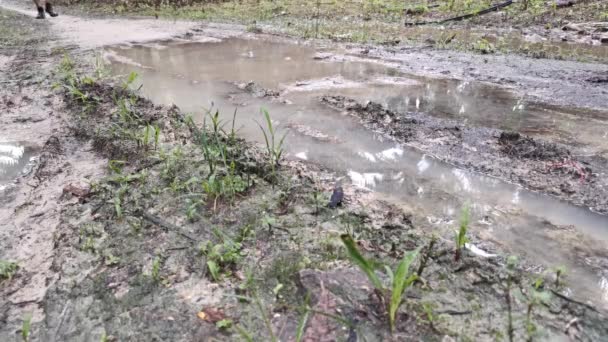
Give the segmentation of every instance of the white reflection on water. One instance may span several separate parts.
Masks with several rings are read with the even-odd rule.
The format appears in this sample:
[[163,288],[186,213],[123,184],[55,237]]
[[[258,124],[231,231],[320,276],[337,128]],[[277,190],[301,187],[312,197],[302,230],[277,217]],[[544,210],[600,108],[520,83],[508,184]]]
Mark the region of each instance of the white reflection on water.
[[348,171],[348,176],[350,177],[353,184],[358,187],[364,188],[375,187],[378,182],[382,181],[383,175],[379,173],[360,173],[350,170],[352,171]]

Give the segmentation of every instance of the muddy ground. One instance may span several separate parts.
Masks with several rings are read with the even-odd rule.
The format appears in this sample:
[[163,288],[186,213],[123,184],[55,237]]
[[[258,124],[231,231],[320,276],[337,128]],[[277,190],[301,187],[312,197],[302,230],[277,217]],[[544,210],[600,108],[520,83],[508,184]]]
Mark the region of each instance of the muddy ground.
[[[2,63],[1,137],[7,141],[27,141],[39,156],[31,171],[21,174],[3,194],[0,203],[0,260],[15,261],[19,267],[13,276],[0,278],[0,340],[19,340],[23,333],[23,321],[32,313],[31,341],[270,340],[296,340],[297,330],[305,341],[456,340],[510,340],[525,340],[529,336],[542,340],[569,339],[598,342],[608,335],[605,312],[567,296],[567,279],[556,279],[556,272],[533,274],[526,271],[535,266],[529,261],[508,262],[498,246],[482,241],[471,232],[470,241],[500,255],[486,258],[464,249],[462,259],[455,261],[453,235],[431,236],[431,226],[413,224],[415,212],[376,199],[373,194],[344,185],[345,203],[337,209],[326,208],[336,182],[332,173],[309,165],[284,162],[275,175],[267,152],[211,127],[200,129],[177,108],[156,106],[128,89],[129,79],[107,80],[101,68],[95,68],[93,51],[66,50],[66,40],[52,31],[49,23],[1,10],[0,27],[20,30],[3,30]],[[404,252],[423,247],[412,268],[422,277],[408,291],[392,337],[383,304],[362,272],[349,261],[339,236],[346,232],[354,236],[362,253],[394,268]],[[535,167],[541,152],[567,156],[565,149],[541,144],[542,150],[527,149],[540,144],[526,138],[485,132],[500,156],[518,157]],[[352,105],[358,115],[382,129],[376,114],[392,117],[375,106]],[[554,171],[560,178],[576,180],[565,166]],[[460,130],[444,128],[435,133],[444,136]],[[507,328],[511,313],[513,329]]]
[[608,213],[608,194],[605,189],[607,182],[604,172],[608,163],[604,158],[597,156],[583,157],[580,153],[572,152],[570,147],[564,145],[531,138],[519,133],[481,127],[468,126],[459,121],[432,117],[423,113],[399,113],[391,111],[376,103],[370,102],[363,104],[341,96],[327,96],[320,98],[321,102],[359,118],[366,127],[384,134],[398,142],[414,147],[427,154],[461,168],[485,174],[523,186],[534,191],[546,193],[580,206],[588,207],[597,212]]

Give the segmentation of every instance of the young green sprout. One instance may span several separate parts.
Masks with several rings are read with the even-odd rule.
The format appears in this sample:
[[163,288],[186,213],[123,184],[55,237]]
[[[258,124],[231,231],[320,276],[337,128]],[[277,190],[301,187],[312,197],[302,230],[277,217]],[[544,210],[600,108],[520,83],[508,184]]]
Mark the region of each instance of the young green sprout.
[[560,266],[555,268],[555,287],[558,288],[560,287],[562,283],[562,279],[564,276],[566,272],[566,268],[564,266]]
[[27,314],[24,318],[22,325],[21,332],[22,339],[24,342],[28,342],[29,340],[31,330],[31,326],[32,314]]
[[161,278],[160,273],[162,265],[161,264],[161,258],[157,256],[153,261],[151,273],[151,276],[154,281],[159,282]]
[[257,123],[263,134],[268,154],[269,162],[271,168],[272,184],[274,185],[276,181],[276,169],[279,165],[283,152],[283,144],[287,134],[286,132],[281,138],[277,138],[277,133],[275,128],[273,124],[268,111],[264,109],[261,110],[263,114],[266,122],[266,129],[261,124]]
[[526,317],[526,330],[528,334],[528,341],[533,341],[535,336],[537,333],[537,326],[533,323],[532,318],[534,308],[538,306],[543,304],[547,304],[550,300],[551,296],[549,292],[542,291],[535,288],[530,289],[530,294],[528,298]]
[[19,267],[18,266],[15,262],[6,261],[4,260],[0,260],[0,282],[5,279],[11,280],[14,275],[17,271]]
[[405,253],[395,272],[386,266],[386,272],[391,282],[391,288],[386,288],[380,279],[376,274],[374,264],[361,255],[356,246],[355,242],[351,236],[347,234],[342,234],[341,238],[347,250],[348,255],[352,262],[358,266],[367,276],[370,281],[382,298],[383,302],[387,302],[387,311],[389,318],[389,322],[391,333],[395,330],[397,312],[403,301],[403,296],[406,290],[418,279],[418,275],[409,270],[412,263],[419,253],[421,248]]
[[456,240],[455,261],[457,262],[461,259],[462,251],[468,241],[467,234],[470,217],[470,211],[468,206],[465,206],[462,210],[460,221],[460,225],[459,230],[456,234]]

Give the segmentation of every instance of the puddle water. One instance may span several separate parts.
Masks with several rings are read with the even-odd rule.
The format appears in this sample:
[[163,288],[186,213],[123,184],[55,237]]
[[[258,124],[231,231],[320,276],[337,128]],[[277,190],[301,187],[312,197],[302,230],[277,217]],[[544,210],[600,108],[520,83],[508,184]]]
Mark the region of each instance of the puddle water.
[[26,171],[33,161],[33,150],[25,145],[26,144],[11,142],[0,142],[0,193],[4,190],[21,174]]
[[[387,197],[410,205],[439,229],[452,230],[464,203],[471,203],[476,230],[516,253],[527,255],[529,260],[548,266],[565,265],[570,271],[575,293],[591,300],[597,305],[608,308],[608,274],[599,274],[572,252],[569,245],[554,237],[556,233],[547,226],[546,221],[559,225],[572,225],[580,232],[604,246],[608,245],[608,236],[605,229],[608,218],[488,177],[466,172],[389,141],[362,127],[355,119],[320,104],[317,97],[322,94],[345,95],[364,101],[374,100],[400,110],[420,110],[433,115],[453,117],[473,123],[513,129],[541,135],[549,134],[581,144],[595,144],[588,149],[605,150],[594,137],[606,134],[608,125],[600,116],[589,124],[576,119],[579,112],[548,109],[536,104],[529,104],[506,91],[479,84],[446,80],[432,80],[405,74],[394,68],[368,61],[317,60],[312,47],[255,40],[230,39],[220,42],[194,43],[168,42],[151,45],[108,48],[108,56],[113,74],[127,74],[135,69],[144,83],[143,94],[158,103],[176,104],[184,111],[198,114],[200,121],[205,108],[219,108],[229,121],[236,106],[239,134],[249,140],[261,142],[262,136],[255,120],[261,120],[260,107],[267,108],[279,129],[290,129],[285,148],[290,156],[318,163],[334,170],[357,185],[375,190]],[[288,103],[253,97],[239,89],[233,82],[243,83],[254,81],[262,87],[281,90]]]

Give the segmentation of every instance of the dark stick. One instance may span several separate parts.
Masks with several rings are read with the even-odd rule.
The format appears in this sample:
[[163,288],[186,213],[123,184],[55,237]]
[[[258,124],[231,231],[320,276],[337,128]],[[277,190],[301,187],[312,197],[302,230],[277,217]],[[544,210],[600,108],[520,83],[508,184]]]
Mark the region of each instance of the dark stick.
[[142,215],[144,219],[148,220],[148,221],[161,227],[166,229],[175,231],[176,232],[180,235],[194,242],[197,242],[197,240],[186,233],[183,232],[180,227],[178,227],[155,216],[146,212],[145,211]]
[[513,3],[513,0],[509,0],[478,12],[466,14],[464,15],[433,22],[406,22],[404,26],[415,26],[422,25],[437,24],[441,24],[453,21],[460,21],[474,17],[482,15],[496,11],[499,9],[509,6]]
[[583,306],[595,312],[599,312],[596,308],[590,305],[583,302],[578,301],[574,299],[568,297],[552,289],[551,288],[551,292],[556,296],[566,301],[579,305]]

